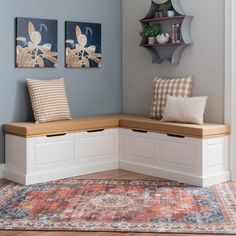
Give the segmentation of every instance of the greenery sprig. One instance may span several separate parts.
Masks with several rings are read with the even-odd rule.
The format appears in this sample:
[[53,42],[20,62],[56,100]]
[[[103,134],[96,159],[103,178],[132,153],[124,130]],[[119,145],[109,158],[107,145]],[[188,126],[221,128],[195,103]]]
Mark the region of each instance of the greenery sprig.
[[155,37],[157,36],[160,30],[160,29],[159,25],[155,23],[151,23],[148,27],[141,32],[140,31],[140,36],[143,38]]
[[171,0],[168,0],[168,1],[164,3],[165,9],[168,11],[173,11],[174,9],[174,8],[172,4]]

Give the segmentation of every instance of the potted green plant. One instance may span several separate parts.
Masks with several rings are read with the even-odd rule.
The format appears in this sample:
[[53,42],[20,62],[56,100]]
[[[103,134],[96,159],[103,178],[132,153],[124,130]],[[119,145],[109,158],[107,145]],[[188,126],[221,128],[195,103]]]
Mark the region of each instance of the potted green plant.
[[168,1],[164,3],[165,8],[167,12],[167,16],[170,17],[174,17],[175,15],[175,11],[171,1],[172,0],[168,0]]
[[148,44],[151,45],[155,44],[156,42],[156,36],[158,35],[159,31],[159,25],[155,23],[151,23],[148,27],[143,30],[140,34],[143,39],[148,39]]

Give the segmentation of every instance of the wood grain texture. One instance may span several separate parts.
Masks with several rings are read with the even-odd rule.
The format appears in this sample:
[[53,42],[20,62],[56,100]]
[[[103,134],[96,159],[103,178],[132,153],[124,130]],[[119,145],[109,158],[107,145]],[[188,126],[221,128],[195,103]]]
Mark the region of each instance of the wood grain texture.
[[[175,234],[147,233],[117,233],[107,232],[109,233],[101,232],[94,232],[96,233],[88,232],[50,232],[24,231],[0,231],[0,236],[194,236],[194,234]],[[158,180],[159,178],[154,177],[135,173],[127,171],[121,170],[115,170],[111,171],[105,172],[79,177],[82,179],[115,179],[136,180]],[[0,186],[6,182],[8,181],[6,180],[0,180]],[[212,236],[210,235],[205,235],[204,233],[204,236]]]
[[77,118],[70,120],[52,122],[36,124],[32,122],[12,123],[4,125],[4,129],[5,133],[13,134],[25,137],[41,136],[53,134],[67,133],[71,133],[80,131],[84,131],[96,129],[100,129],[115,128],[119,126],[119,118],[118,114],[113,116],[91,117],[81,118]]
[[178,123],[168,122],[163,122],[156,120],[143,117],[127,116],[125,116],[120,118],[120,122],[119,123],[120,127],[124,128],[135,129],[140,129],[155,132],[167,134],[173,134],[196,138],[208,138],[216,136],[224,136],[229,134],[230,133],[230,129],[228,125],[220,124],[205,124],[201,125],[193,124]]
[[156,120],[150,119],[145,117],[141,117],[122,115],[114,115],[112,116],[105,116],[82,118],[77,118],[70,120],[36,124],[32,122],[16,123],[12,123],[4,125],[4,129],[5,133],[7,133],[25,137],[33,137],[50,135],[55,134],[69,133],[86,131],[100,129],[116,128],[118,127],[130,129],[139,129],[147,131],[162,133],[167,134],[180,135],[188,137],[199,138],[209,138],[228,135],[230,132],[229,126],[222,124],[206,124],[202,125],[186,124],[179,123],[163,122]]

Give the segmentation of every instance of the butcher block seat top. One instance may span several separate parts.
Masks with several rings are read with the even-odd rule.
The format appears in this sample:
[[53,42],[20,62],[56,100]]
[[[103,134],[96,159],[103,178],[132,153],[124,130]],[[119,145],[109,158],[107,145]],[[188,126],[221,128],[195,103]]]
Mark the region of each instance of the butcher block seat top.
[[12,123],[4,125],[4,129],[5,133],[13,134],[25,137],[40,136],[56,134],[67,133],[71,133],[79,131],[84,131],[100,129],[114,128],[119,126],[119,115],[113,115],[111,116],[102,116],[92,117],[76,118],[69,120],[44,123],[37,124],[32,122]]
[[149,131],[173,135],[183,136],[197,138],[208,138],[222,136],[226,136],[230,134],[230,129],[228,125],[220,124],[208,124],[200,125],[180,123],[163,122],[156,120],[144,117],[131,116],[127,115],[113,115],[109,116],[102,116],[92,117],[76,118],[71,120],[51,122],[47,123],[36,124],[32,122],[10,123],[4,125],[4,129],[5,133],[25,137],[31,137],[46,136],[78,132],[86,131],[91,132],[98,130],[113,128],[123,128],[132,129],[136,131],[145,132]]

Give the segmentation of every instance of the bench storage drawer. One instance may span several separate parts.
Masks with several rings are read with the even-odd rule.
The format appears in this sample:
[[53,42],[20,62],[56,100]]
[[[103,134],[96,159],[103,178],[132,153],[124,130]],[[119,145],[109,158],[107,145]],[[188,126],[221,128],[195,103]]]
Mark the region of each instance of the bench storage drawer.
[[76,145],[76,156],[77,154],[79,160],[81,161],[85,160],[86,161],[95,158],[95,159],[99,158],[101,159],[112,158],[114,154],[118,152],[117,143],[116,144],[118,137],[118,129],[116,130],[117,136],[114,136],[114,133],[109,131],[99,130],[95,132],[91,132],[85,133],[77,140]]
[[163,178],[200,186],[206,186],[222,182],[229,180],[229,176],[227,156],[227,151],[228,143],[227,137],[214,138],[210,139],[200,139],[181,136],[164,134],[127,129],[120,129],[120,168]]
[[75,160],[75,142],[76,136],[67,134],[69,135],[54,136],[48,137],[42,137],[34,138],[27,140],[28,154],[31,158],[29,160],[28,173],[40,172],[45,171],[50,171],[53,165],[54,170],[61,168],[61,165],[71,165],[72,167]]
[[106,130],[96,130],[92,132],[83,132],[58,135],[53,135],[41,137],[25,138],[8,134],[6,136],[6,164],[4,176],[8,179],[23,184],[32,184],[64,178],[114,169],[118,169],[118,146],[119,134],[118,129],[108,129]]

